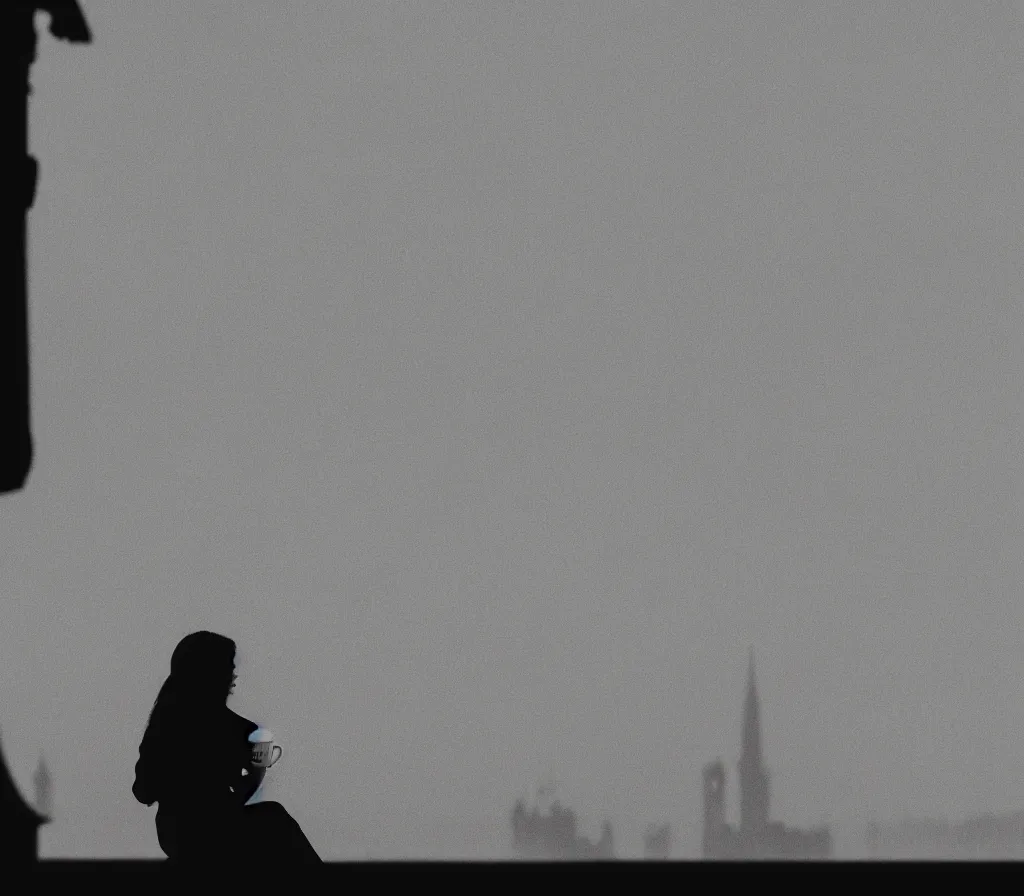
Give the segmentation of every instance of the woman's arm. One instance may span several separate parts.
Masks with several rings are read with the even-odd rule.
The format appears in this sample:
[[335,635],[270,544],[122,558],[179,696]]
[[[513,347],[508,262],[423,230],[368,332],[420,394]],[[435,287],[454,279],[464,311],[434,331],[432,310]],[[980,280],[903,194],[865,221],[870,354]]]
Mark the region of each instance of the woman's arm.
[[[228,709],[229,718],[232,724],[236,726],[240,736],[238,743],[238,758],[240,769],[238,776],[231,788],[241,805],[245,805],[260,787],[266,774],[266,768],[255,766],[251,763],[252,745],[247,739],[260,727],[255,723]],[[240,771],[245,768],[245,772]]]
[[248,774],[244,776],[240,775],[238,781],[233,789],[236,796],[239,800],[241,805],[245,805],[258,789],[262,783],[266,774],[266,769],[249,764],[248,769]]
[[149,770],[147,761],[140,754],[140,758],[135,766],[136,776],[132,789],[133,794],[138,801],[147,806],[151,806],[157,800],[157,795],[153,789],[153,783],[149,776]]

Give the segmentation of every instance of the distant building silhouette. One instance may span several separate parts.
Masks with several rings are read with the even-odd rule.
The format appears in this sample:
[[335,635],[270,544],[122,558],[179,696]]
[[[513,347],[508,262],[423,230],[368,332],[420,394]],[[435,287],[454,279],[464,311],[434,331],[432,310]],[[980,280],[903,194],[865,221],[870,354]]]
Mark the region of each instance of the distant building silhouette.
[[512,831],[513,849],[517,858],[531,860],[563,860],[614,859],[612,827],[607,820],[603,823],[600,838],[596,844],[578,833],[576,815],[570,808],[563,808],[556,799],[547,815],[534,806],[528,812],[524,802],[521,798],[516,802],[512,815]]
[[830,857],[832,853],[832,837],[827,827],[807,831],[786,827],[783,823],[770,820],[770,792],[768,772],[763,763],[759,699],[757,694],[753,652],[752,648],[749,659],[747,688],[743,708],[741,757],[738,764],[740,795],[740,825],[736,829],[727,823],[725,812],[726,777],[724,765],[720,759],[703,766],[703,856],[707,859],[817,859]]
[[49,821],[47,817],[33,809],[22,797],[10,773],[0,741],[0,865],[8,866],[38,862],[38,828]]
[[52,799],[52,778],[41,754],[33,780],[35,791],[35,809],[44,816],[52,817],[53,808]]
[[869,823],[867,831],[867,849],[870,857],[899,859],[910,858],[992,859],[1024,859],[1024,811],[1004,815],[984,814],[953,823],[945,820],[927,819],[907,819],[887,824]]
[[644,837],[644,858],[649,859],[668,859],[670,854],[671,840],[671,829],[668,823],[658,825],[652,824],[646,829]]

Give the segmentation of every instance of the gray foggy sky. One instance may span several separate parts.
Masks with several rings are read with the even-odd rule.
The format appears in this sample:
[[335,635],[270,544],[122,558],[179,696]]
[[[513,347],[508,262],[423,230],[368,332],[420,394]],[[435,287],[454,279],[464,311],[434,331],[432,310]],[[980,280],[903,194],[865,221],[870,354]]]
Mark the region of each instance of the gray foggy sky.
[[671,820],[681,853],[697,851],[701,763],[720,754],[728,763],[731,813],[747,647],[755,644],[775,815],[794,823],[908,811],[959,814],[1023,806],[1020,487],[1022,22],[1016,3],[478,3],[228,2],[194,5],[85,2],[96,43],[77,49],[43,36],[33,78],[31,140],[42,174],[29,232],[34,421],[39,456],[27,489],[0,506],[4,748],[25,791],[41,749],[53,770],[57,821],[42,832],[43,855],[159,855],[152,814],[130,795],[138,742],[176,639],[197,627],[225,632],[240,643],[236,710],[274,729],[286,750],[265,789],[294,813],[324,857],[504,855],[512,802],[550,773],[591,834],[610,816],[621,855],[637,851],[647,821]]

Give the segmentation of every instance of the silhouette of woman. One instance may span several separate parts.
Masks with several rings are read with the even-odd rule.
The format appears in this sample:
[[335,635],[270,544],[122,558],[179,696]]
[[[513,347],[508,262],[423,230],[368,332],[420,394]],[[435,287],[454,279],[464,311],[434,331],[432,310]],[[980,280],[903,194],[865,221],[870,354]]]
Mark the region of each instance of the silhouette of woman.
[[259,726],[229,710],[225,702],[234,689],[236,645],[231,639],[203,630],[184,637],[173,651],[170,674],[159,691],[140,746],[133,795],[147,807],[157,803],[156,825],[159,843],[168,858],[174,861],[231,864],[258,856],[261,862],[272,861],[287,864],[322,862],[295,820],[276,801],[245,805],[261,784],[266,770],[251,766],[249,736]]

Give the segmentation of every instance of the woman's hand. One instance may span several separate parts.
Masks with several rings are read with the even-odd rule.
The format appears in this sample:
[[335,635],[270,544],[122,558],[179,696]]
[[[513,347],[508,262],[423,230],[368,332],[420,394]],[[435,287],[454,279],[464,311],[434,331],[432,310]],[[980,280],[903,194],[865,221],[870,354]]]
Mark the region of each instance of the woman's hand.
[[261,767],[250,764],[247,769],[247,774],[240,776],[239,784],[235,789],[235,794],[239,798],[242,805],[245,805],[258,789],[262,783],[266,774],[266,769]]

